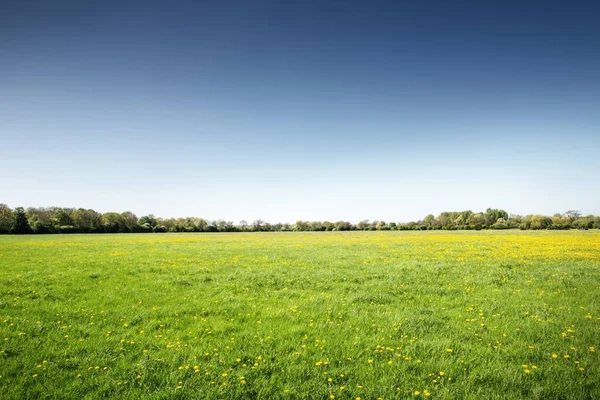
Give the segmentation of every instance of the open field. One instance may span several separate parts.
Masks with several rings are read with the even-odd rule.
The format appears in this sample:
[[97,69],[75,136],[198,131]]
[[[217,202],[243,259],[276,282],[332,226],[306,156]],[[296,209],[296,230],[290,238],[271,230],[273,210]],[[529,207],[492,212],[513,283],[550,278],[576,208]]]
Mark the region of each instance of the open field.
[[600,364],[597,350],[600,343],[600,233],[596,231],[537,232],[491,231],[483,232],[388,232],[96,235],[0,236],[0,391],[2,398],[254,398],[375,399],[412,398],[600,398]]

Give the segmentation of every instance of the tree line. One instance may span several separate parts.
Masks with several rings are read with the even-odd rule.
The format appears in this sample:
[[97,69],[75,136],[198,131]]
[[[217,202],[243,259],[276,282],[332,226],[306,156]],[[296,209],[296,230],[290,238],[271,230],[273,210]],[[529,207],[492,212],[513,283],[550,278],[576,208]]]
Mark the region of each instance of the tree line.
[[537,215],[522,215],[508,214],[505,210],[488,208],[485,212],[462,211],[458,212],[443,212],[436,217],[430,213],[421,220],[403,223],[364,220],[354,224],[347,221],[298,221],[294,224],[284,223],[269,223],[259,219],[252,222],[241,221],[236,225],[232,221],[216,220],[207,220],[195,217],[177,218],[159,218],[151,214],[140,217],[131,212],[115,212],[101,213],[91,209],[77,208],[49,207],[11,208],[5,204],[0,204],[0,234],[12,234],[93,233],[196,232],[259,232],[282,231],[366,231],[407,230],[457,230],[512,229],[532,230],[547,229],[600,229],[600,217],[592,215],[583,216],[580,211],[572,210],[551,216]]

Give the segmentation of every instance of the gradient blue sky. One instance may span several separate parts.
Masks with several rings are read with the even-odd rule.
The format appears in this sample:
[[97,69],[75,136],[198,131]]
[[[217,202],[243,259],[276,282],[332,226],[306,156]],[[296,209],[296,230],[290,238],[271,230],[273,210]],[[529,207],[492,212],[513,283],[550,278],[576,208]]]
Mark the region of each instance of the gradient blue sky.
[[596,2],[493,2],[483,1],[401,2],[161,1],[19,1],[0,1],[0,201],[14,206],[71,206],[163,216],[200,216],[208,219],[290,221],[300,219],[408,221],[441,211],[501,207],[512,213],[551,213],[575,209],[600,215],[600,5]]

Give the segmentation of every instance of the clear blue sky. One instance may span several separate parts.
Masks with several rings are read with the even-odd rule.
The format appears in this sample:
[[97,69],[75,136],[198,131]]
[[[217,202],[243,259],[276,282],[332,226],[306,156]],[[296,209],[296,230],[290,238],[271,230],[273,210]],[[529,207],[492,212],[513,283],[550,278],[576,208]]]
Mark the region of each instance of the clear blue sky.
[[13,206],[71,206],[163,216],[200,216],[208,219],[290,221],[300,219],[408,221],[441,211],[500,207],[514,213],[551,213],[575,209],[600,215],[600,4],[593,2],[516,2],[458,1],[398,2],[164,1],[1,1],[0,6],[0,201]]

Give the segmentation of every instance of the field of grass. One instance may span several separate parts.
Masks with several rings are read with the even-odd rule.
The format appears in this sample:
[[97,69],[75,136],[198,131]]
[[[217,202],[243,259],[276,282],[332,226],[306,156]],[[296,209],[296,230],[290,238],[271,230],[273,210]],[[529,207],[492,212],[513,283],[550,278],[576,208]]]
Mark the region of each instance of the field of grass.
[[600,398],[600,364],[596,350],[600,341],[600,233],[596,231],[540,232],[390,232],[91,235],[0,236],[0,395],[3,399],[78,398],[175,398],[348,399],[443,398],[488,399],[554,398],[571,399]]

